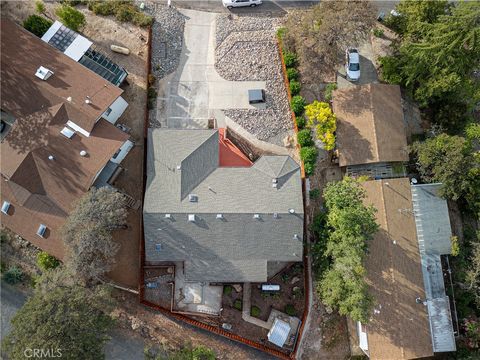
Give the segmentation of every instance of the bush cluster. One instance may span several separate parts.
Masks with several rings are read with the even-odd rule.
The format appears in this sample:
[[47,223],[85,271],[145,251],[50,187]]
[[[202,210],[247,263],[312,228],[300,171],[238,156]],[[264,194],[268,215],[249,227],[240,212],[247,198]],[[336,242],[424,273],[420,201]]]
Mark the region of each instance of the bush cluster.
[[296,315],[296,311],[294,306],[291,304],[287,304],[285,307],[285,313],[290,316],[294,316]]
[[23,23],[24,28],[35,35],[39,37],[42,37],[50,27],[53,23],[49,20],[42,17],[38,15],[30,15]]
[[45,271],[56,268],[60,265],[60,261],[56,258],[52,256],[47,253],[42,251],[42,252],[38,253],[37,258],[37,264],[40,269],[44,271]]
[[79,29],[86,25],[86,22],[84,14],[73,7],[67,4],[63,4],[57,8],[55,12],[65,26],[75,31],[79,31]]
[[312,146],[308,146],[306,147],[302,147],[300,150],[300,157],[304,163],[305,173],[308,175],[312,175],[314,171],[315,167],[316,160],[318,155],[318,151],[316,147]]
[[286,73],[287,73],[287,77],[289,81],[297,80],[298,78],[298,71],[294,68],[287,68]]
[[291,106],[292,110],[296,116],[299,116],[303,114],[305,106],[306,105],[305,100],[302,96],[296,95],[297,96],[293,96],[291,100]]
[[284,62],[286,67],[289,68],[293,67],[296,65],[297,61],[297,55],[293,52],[288,51],[284,51],[283,54]]
[[325,88],[325,94],[324,92],[325,101],[329,102],[332,100],[333,96],[333,91],[337,89],[337,84],[335,83],[329,83]]
[[242,300],[238,299],[234,301],[233,307],[238,310],[241,311],[242,311]]
[[311,133],[309,129],[302,129],[304,130],[300,130],[297,134],[297,138],[298,144],[302,147],[306,147],[314,145],[314,144]]
[[92,11],[97,15],[107,16],[114,15],[117,20],[123,22],[130,22],[138,26],[144,27],[152,24],[153,18],[147,15],[140,11],[133,1],[127,0],[116,1],[114,0],[100,1],[94,0],[88,2],[88,8]]
[[232,286],[228,285],[225,285],[223,288],[223,294],[227,296],[229,296],[232,292],[233,289]]
[[300,83],[296,80],[291,80],[289,86],[291,95],[294,96],[299,94],[301,89],[301,87]]
[[302,116],[297,116],[296,119],[297,128],[300,130],[301,130],[305,127],[306,121],[304,117]]
[[12,266],[8,268],[8,270],[4,273],[3,274],[3,280],[9,284],[13,285],[19,283],[23,280],[24,276],[24,275],[23,271],[19,268],[15,266]]
[[260,307],[259,309],[257,306],[252,306],[251,308],[250,315],[254,317],[259,317],[261,313]]

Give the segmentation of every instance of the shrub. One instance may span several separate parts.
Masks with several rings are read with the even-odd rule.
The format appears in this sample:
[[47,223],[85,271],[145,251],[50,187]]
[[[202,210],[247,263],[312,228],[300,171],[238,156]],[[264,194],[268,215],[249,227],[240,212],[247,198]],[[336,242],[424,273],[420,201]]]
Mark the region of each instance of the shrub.
[[233,290],[232,286],[228,285],[225,285],[223,288],[223,294],[227,296],[229,296],[232,292],[232,288]]
[[215,360],[216,358],[214,351],[206,347],[202,346],[198,346],[192,349],[192,359],[195,360]]
[[46,9],[45,5],[42,0],[39,0],[35,1],[35,7],[36,11],[38,14],[42,14],[45,13]]
[[299,144],[301,147],[305,147],[312,146],[314,143],[312,138],[311,133],[309,129],[303,129],[297,133],[297,140]]
[[298,79],[298,71],[294,68],[288,68],[286,71],[287,77],[289,81],[296,80]]
[[318,189],[312,189],[311,191],[310,189],[309,195],[310,199],[318,199],[320,195],[320,190]]
[[393,56],[386,56],[384,57],[379,57],[379,62],[381,66],[381,76],[384,81],[391,84],[399,84],[402,82],[402,78],[400,70],[401,70],[401,65],[400,60]]
[[285,307],[285,313],[290,316],[294,316],[296,315],[296,311],[293,305],[291,304],[287,304]]
[[252,306],[251,308],[250,315],[254,317],[259,317],[261,313],[260,307],[259,309],[257,306]]
[[375,37],[379,37],[379,38],[383,37],[384,33],[383,29],[375,28],[373,31],[373,33]]
[[99,1],[97,2],[90,2],[88,6],[88,7],[94,14],[99,15],[106,16],[115,14],[114,13],[114,3],[110,1]]
[[454,256],[458,256],[460,252],[460,248],[457,236],[451,236],[451,255]]
[[135,14],[137,10],[136,9],[132,4],[121,4],[123,5],[116,6],[115,9],[115,16],[118,21],[123,22],[128,22],[132,21]]
[[24,21],[23,25],[25,29],[39,37],[42,37],[50,27],[53,23],[49,20],[37,15],[31,15]]
[[60,19],[63,24],[67,27],[77,32],[81,27],[85,26],[86,22],[84,14],[76,9],[69,5],[64,4],[56,9],[56,14]]
[[45,252],[41,251],[43,252],[38,253],[37,258],[37,264],[40,269],[44,271],[46,271],[58,267],[60,264],[59,260]]
[[143,27],[151,25],[153,22],[153,17],[147,15],[138,11],[137,12],[133,17],[132,22],[132,23],[138,26]]
[[329,102],[332,100],[333,92],[333,91],[337,89],[337,84],[335,83],[331,83],[326,86],[325,91],[324,98],[325,96],[325,101]]
[[289,86],[291,95],[294,96],[299,94],[301,89],[301,86],[299,82],[295,80],[291,80]]
[[296,120],[297,128],[300,130],[304,128],[306,123],[306,121],[304,117],[302,116],[296,116]]
[[156,78],[153,74],[149,74],[148,77],[148,85],[151,86],[155,84]]
[[297,61],[297,57],[295,53],[288,51],[284,51],[283,54],[284,62],[286,67],[289,68],[294,67]]
[[147,97],[150,98],[156,98],[157,94],[157,92],[155,88],[151,87],[149,87],[147,91]]
[[12,285],[16,284],[22,281],[24,277],[24,275],[23,271],[19,268],[15,266],[12,266],[3,274],[3,278],[5,282]]
[[312,175],[314,172],[315,168],[315,164],[313,163],[304,163],[304,169],[307,176]]
[[303,97],[298,95],[294,96],[293,96],[291,100],[291,106],[292,110],[296,116],[301,115],[304,111],[305,105],[305,101]]
[[234,301],[233,307],[236,309],[240,311],[242,311],[242,300],[238,299]]
[[308,146],[300,149],[300,156],[302,160],[306,163],[316,164],[315,163],[318,155],[318,151],[316,147],[312,146]]
[[315,128],[317,138],[323,142],[325,150],[332,150],[335,146],[336,117],[333,113],[328,103],[315,101],[313,103],[306,106],[305,109],[305,113],[308,119],[308,127]]
[[282,40],[284,37],[287,31],[288,30],[284,27],[280,27],[277,31],[276,33],[278,38]]

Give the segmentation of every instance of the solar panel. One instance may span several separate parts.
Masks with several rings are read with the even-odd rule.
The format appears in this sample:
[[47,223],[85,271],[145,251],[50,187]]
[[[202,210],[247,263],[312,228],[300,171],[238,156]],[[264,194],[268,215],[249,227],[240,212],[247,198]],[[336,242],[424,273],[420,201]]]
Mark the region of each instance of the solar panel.
[[48,43],[56,48],[61,51],[64,52],[70,45],[75,39],[78,35],[77,33],[70,29],[62,25],[52,37],[49,41]]

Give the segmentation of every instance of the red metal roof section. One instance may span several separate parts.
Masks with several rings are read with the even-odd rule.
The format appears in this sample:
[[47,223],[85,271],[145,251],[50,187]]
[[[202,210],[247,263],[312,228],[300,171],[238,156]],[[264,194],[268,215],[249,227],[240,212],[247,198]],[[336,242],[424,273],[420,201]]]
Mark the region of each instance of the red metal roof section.
[[220,167],[249,167],[253,165],[246,155],[243,154],[230,140],[226,138],[226,129],[220,127],[219,132],[219,161]]

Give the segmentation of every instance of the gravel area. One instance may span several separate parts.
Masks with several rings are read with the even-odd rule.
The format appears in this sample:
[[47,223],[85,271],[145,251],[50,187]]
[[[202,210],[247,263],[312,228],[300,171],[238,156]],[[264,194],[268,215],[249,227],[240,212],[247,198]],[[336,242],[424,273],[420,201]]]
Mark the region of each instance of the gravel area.
[[216,32],[217,47],[215,52],[216,60],[215,66],[218,73],[225,79],[235,81],[266,81],[266,109],[231,109],[225,110],[225,115],[240,125],[259,139],[283,145],[283,139],[293,128],[287,93],[285,88],[278,47],[275,36],[275,30],[280,22],[280,18],[251,17],[226,15],[217,17]]
[[[179,63],[182,49],[185,17],[173,7],[168,7],[158,3],[149,1],[145,3],[145,12],[155,18],[152,28],[152,51],[151,55],[152,73],[159,79],[175,71]],[[138,4],[144,1],[137,1]]]

